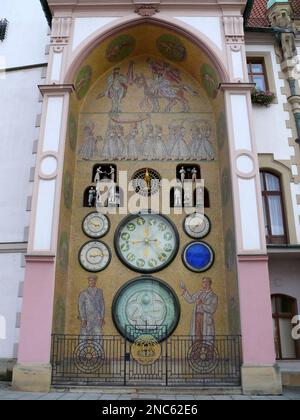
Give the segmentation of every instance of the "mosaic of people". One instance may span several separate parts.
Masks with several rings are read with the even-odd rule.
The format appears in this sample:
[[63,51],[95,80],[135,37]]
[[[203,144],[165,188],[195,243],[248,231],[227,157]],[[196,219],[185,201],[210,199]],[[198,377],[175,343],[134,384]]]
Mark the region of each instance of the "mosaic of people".
[[181,283],[180,287],[183,291],[182,295],[186,302],[194,305],[194,309],[192,318],[191,323],[190,335],[193,337],[197,337],[197,339],[202,339],[207,336],[210,337],[214,337],[216,333],[215,330],[215,325],[214,316],[217,310],[218,306],[218,296],[213,292],[212,287],[212,279],[207,277],[203,279],[202,286],[202,290],[192,295],[189,293],[184,283]]
[[[94,119],[86,120],[82,130],[83,141],[79,151],[79,157],[83,160],[105,160],[109,161],[126,159],[127,160],[187,160],[192,159],[212,161],[216,159],[216,154],[212,139],[212,124],[208,119],[190,112],[190,97],[197,97],[201,94],[192,86],[183,82],[180,70],[167,63],[148,58],[146,62],[148,73],[136,71],[134,62],[129,63],[127,72],[116,66],[107,78],[105,88],[97,93],[96,100],[100,108],[101,100],[108,99],[112,106],[107,116],[108,122],[104,133],[98,136]],[[130,113],[123,108],[123,102],[128,98],[131,87],[139,92],[133,98],[141,112]],[[155,122],[156,117],[159,113],[170,116],[164,119],[164,124]]]
[[97,288],[97,276],[89,276],[88,279],[88,287],[80,293],[78,300],[78,318],[80,322],[80,336],[91,337],[97,335],[102,336],[103,327],[104,323],[105,305],[104,300],[103,293],[101,289]]

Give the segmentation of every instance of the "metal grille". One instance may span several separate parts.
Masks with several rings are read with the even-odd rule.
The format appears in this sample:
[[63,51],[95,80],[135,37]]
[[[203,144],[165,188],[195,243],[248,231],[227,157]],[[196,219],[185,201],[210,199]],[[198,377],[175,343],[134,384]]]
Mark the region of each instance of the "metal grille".
[[132,356],[132,348],[134,344],[118,336],[98,336],[88,337],[68,335],[54,335],[52,343],[52,384],[56,386],[166,386],[174,387],[179,386],[203,386],[207,387],[223,386],[239,386],[241,382],[241,340],[239,336],[232,336],[204,337],[200,339],[196,337],[184,336],[173,336],[159,344],[160,350],[158,357],[149,364],[140,361]]
[[78,386],[83,385],[111,385],[124,383],[124,364],[125,344],[124,340],[118,336],[99,336],[87,337],[67,335],[53,335],[52,353],[53,385],[74,385]]

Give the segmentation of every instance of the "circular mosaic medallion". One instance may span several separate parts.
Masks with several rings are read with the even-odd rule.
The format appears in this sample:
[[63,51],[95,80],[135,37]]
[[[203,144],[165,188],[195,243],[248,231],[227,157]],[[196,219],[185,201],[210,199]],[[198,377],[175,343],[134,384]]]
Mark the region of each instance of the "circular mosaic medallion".
[[215,70],[212,66],[208,64],[204,64],[201,69],[202,84],[207,93],[210,98],[216,98],[217,94],[218,94],[219,80],[218,76]]
[[97,339],[88,339],[84,338],[82,342],[75,348],[73,355],[74,363],[76,367],[80,372],[85,373],[92,373],[100,369],[103,365],[105,360],[105,356],[104,351],[100,343],[95,340]]
[[117,62],[121,61],[127,57],[134,51],[136,44],[136,40],[132,36],[125,34],[123,34],[118,37],[112,41],[111,42],[108,47],[106,51],[106,57],[108,61],[113,62]]
[[172,61],[179,62],[181,62],[185,60],[187,55],[186,49],[185,47],[179,38],[173,35],[169,34],[163,34],[157,41],[157,47],[159,51],[163,56]]
[[81,69],[76,78],[75,85],[76,95],[78,100],[80,100],[84,98],[84,97],[87,93],[89,89],[92,77],[92,69],[90,66],[86,66],[82,68]]
[[183,260],[186,267],[190,270],[194,272],[204,272],[211,268],[214,262],[214,253],[210,246],[203,242],[193,242],[186,247],[183,254]]
[[131,354],[132,358],[140,364],[145,366],[154,364],[160,357],[162,351],[161,346],[155,338],[151,335],[143,335],[138,337],[134,343],[131,347]]
[[151,335],[156,341],[161,342],[172,334],[178,323],[180,315],[180,308],[178,299],[173,290],[165,283],[159,280],[149,276],[150,277],[142,277],[129,282],[120,289],[114,300],[112,308],[112,313],[115,324],[119,332],[130,341],[133,342],[142,336]]
[[210,373],[216,369],[219,363],[219,356],[218,352],[213,343],[203,341],[199,340],[194,343],[189,350],[187,357],[188,362],[191,368],[195,371],[202,374],[206,374]]

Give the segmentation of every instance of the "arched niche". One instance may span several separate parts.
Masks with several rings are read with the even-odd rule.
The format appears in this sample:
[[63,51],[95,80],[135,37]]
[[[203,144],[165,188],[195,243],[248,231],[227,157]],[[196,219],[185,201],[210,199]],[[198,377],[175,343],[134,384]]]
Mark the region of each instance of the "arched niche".
[[[218,259],[210,274],[214,278],[215,290],[219,296],[221,304],[216,317],[219,333],[239,333],[239,320],[236,276],[234,235],[231,231],[234,225],[233,217],[228,146],[223,94],[218,89],[220,83],[226,81],[226,75],[207,52],[205,48],[199,48],[199,44],[173,27],[145,22],[112,33],[82,55],[73,71],[73,80],[65,80],[73,83],[76,90],[71,99],[70,106],[68,139],[65,155],[65,167],[73,174],[74,190],[72,206],[69,210],[61,208],[61,231],[67,232],[69,247],[69,267],[66,273],[59,273],[60,284],[67,284],[76,279],[72,286],[72,292],[66,290],[64,299],[68,300],[65,331],[76,334],[79,330],[76,309],[77,296],[84,287],[87,275],[76,261],[78,250],[86,240],[79,228],[90,209],[83,207],[83,195],[91,185],[91,177],[99,163],[117,166],[121,202],[127,201],[127,191],[123,190],[122,172],[127,172],[128,180],[141,168],[153,168],[163,178],[176,181],[176,167],[181,164],[199,165],[207,189],[210,193],[211,204],[208,215],[213,224],[210,239]],[[125,280],[123,276],[124,268],[118,259],[114,257],[114,262],[98,277],[111,279],[101,283],[108,308],[112,302],[112,291],[117,290]],[[174,274],[183,269],[179,254],[174,263],[174,272],[160,273],[174,289],[178,288]],[[125,216],[117,213],[111,217],[112,230],[102,240],[110,244],[114,244],[114,231]],[[106,334],[115,334],[111,320],[106,319]],[[199,279],[194,273],[188,273],[191,283],[197,284]],[[178,332],[184,335],[189,327],[183,323]],[[178,226],[183,224],[183,217],[173,220]],[[113,84],[114,78],[118,79],[119,92]],[[56,294],[58,299],[62,294],[58,284]],[[229,317],[229,303],[234,309]],[[222,187],[226,192],[223,204]]]

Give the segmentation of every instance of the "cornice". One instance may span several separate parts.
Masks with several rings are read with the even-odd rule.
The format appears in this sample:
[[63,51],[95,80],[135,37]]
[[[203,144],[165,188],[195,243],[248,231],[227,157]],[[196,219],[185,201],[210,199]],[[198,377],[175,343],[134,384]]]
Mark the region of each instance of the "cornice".
[[40,91],[43,96],[46,94],[52,94],[71,93],[75,91],[75,89],[74,85],[70,84],[54,84],[50,85],[38,85],[38,87]]
[[241,13],[243,13],[246,6],[247,0],[152,0],[148,1],[138,0],[63,0],[48,0],[48,4],[53,14],[60,11],[68,11],[69,13],[91,10],[89,11],[98,10],[107,11],[109,10],[114,11],[128,9],[134,12],[137,7],[148,6],[158,7],[161,11],[176,10],[194,11],[197,10],[214,9],[223,10],[223,12],[237,10]]

